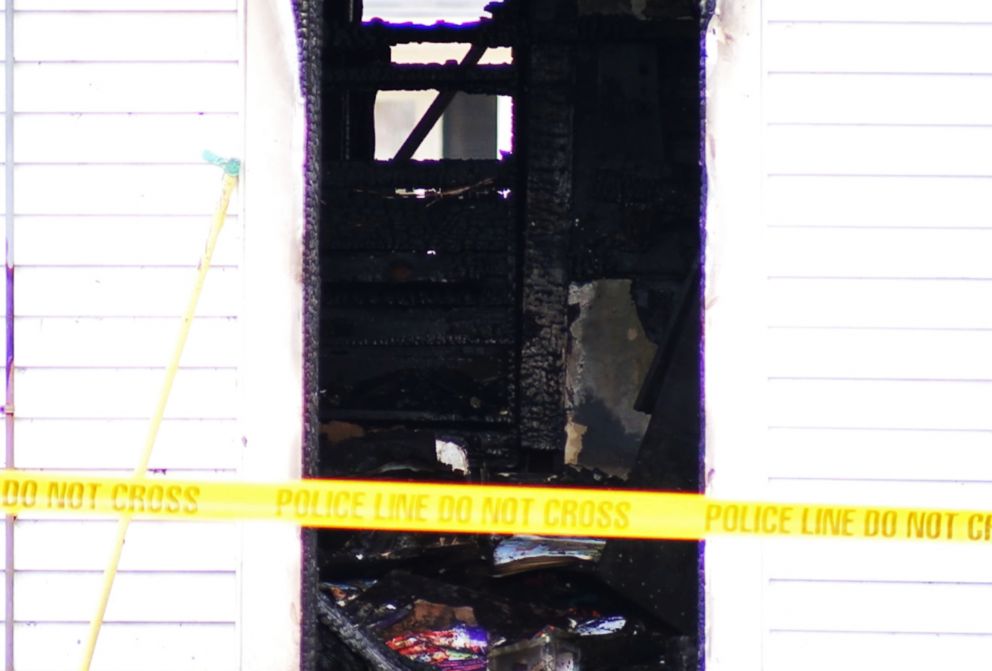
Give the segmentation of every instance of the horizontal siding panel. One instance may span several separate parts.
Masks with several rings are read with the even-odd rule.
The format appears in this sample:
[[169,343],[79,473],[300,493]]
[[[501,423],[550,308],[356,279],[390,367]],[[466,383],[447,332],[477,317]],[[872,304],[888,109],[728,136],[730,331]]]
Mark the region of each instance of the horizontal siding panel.
[[992,22],[992,8],[986,0],[959,0],[937,3],[927,0],[873,0],[869,3],[862,0],[804,0],[800,2],[793,0],[763,0],[762,9],[763,17],[768,20],[812,21],[921,22]]
[[[824,580],[962,582],[992,583],[992,562],[988,561],[989,547],[980,544],[922,543],[880,542],[876,540],[844,540],[840,541],[784,539],[765,548],[774,550],[765,554],[767,574],[774,579],[802,580],[807,579]],[[829,562],[822,561],[824,556],[830,556]]]
[[929,431],[834,429],[813,428],[801,429],[775,428],[768,431],[766,458],[768,475],[775,478],[867,479],[931,481],[992,481],[992,431],[933,430]]
[[[26,469],[133,469],[144,446],[149,420],[147,416],[140,419],[31,419],[19,417],[14,420],[17,440],[16,467]],[[161,425],[150,463],[151,469],[231,469],[239,466],[241,457],[241,433],[236,420],[188,420],[166,419]]]
[[[181,318],[68,318],[17,318],[15,325],[15,340],[17,344],[17,365],[24,367],[150,367],[165,365],[171,358],[181,323]],[[181,360],[183,367],[233,367],[238,364],[241,333],[236,319],[201,317],[194,320]]]
[[[206,573],[122,572],[117,575],[106,615],[106,622],[234,622],[237,614],[236,581],[234,572]],[[15,576],[15,618],[21,621],[88,622],[93,615],[102,583],[102,571],[84,572],[19,572]]]
[[768,374],[773,377],[825,377],[939,379],[992,379],[992,356],[975,356],[981,352],[992,352],[992,331],[949,331],[834,329],[771,329],[767,334],[768,353],[767,366]]
[[204,149],[208,147],[222,155],[237,154],[241,129],[237,114],[19,114],[15,121],[15,160],[20,163],[194,163],[200,160]]
[[[967,482],[914,479],[897,480],[889,479],[867,480],[821,478],[816,479],[780,478],[770,478],[766,492],[769,499],[837,505],[857,505],[925,509],[989,511],[989,499],[992,495],[992,482]],[[915,547],[916,542],[906,543],[900,540],[892,541],[908,551]],[[950,547],[966,545],[951,542]]]
[[17,9],[29,11],[131,11],[135,12],[150,11],[185,11],[237,11],[237,0],[17,0]]
[[766,233],[767,267],[770,276],[802,277],[879,278],[992,278],[992,257],[988,252],[992,247],[992,230],[878,229],[797,227],[793,228],[773,228]]
[[[233,0],[21,0],[16,6],[17,143],[15,149],[18,336],[16,467],[52,471],[86,471],[95,476],[129,476],[141,451],[182,313],[196,277],[195,270],[221,190],[221,171],[201,160],[204,148],[225,155],[239,155],[243,78],[240,4]],[[189,524],[140,520],[131,525],[94,668],[233,669],[238,658],[240,531],[237,524]],[[242,441],[238,419],[239,308],[242,302],[239,221],[232,217],[207,282],[184,362],[176,380],[151,465],[157,478],[232,479],[241,461]],[[114,519],[20,515],[15,526],[17,669],[64,669],[67,659],[79,659],[117,525]]]
[[990,120],[985,111],[992,103],[992,77],[964,75],[920,75],[828,74],[776,73],[767,77],[763,91],[766,108],[766,121],[773,123],[917,124],[948,125],[988,125]]
[[[93,669],[101,671],[177,671],[232,671],[236,669],[238,639],[235,624],[131,624],[107,623],[102,628],[93,660]],[[15,664],[18,671],[53,671],[81,659],[88,629],[88,624],[40,623],[17,623],[15,627]]]
[[[769,276],[760,306],[767,333],[767,383],[760,412],[770,427],[764,445],[755,449],[758,473],[768,479],[764,494],[774,499],[933,507],[987,509],[992,492],[992,371],[992,320],[981,306],[992,304],[992,263],[981,252],[991,247],[992,209],[983,206],[992,185],[992,127],[985,113],[992,100],[992,6],[976,0],[940,4],[918,0],[802,0],[764,0],[762,7],[762,146],[764,231],[760,270]],[[762,574],[769,578],[754,614],[762,634],[760,658],[743,660],[766,669],[980,668],[992,649],[992,613],[985,605],[992,593],[987,547],[953,544],[863,541],[829,542],[788,539],[763,545]]]
[[[18,369],[15,373],[18,416],[26,418],[126,418],[137,419],[148,418],[153,414],[164,378],[164,370],[152,369]],[[228,419],[236,417],[237,400],[237,371],[229,369],[207,370],[179,370],[176,377],[166,412],[166,417],[195,419],[200,418]]]
[[[175,316],[183,314],[196,279],[194,268],[164,268],[158,267],[136,268],[65,268],[25,267],[15,269],[15,298],[18,316],[57,317],[100,317]],[[231,317],[236,315],[241,295],[240,278],[237,269],[213,268],[208,272],[197,310],[198,316]]]
[[[182,522],[138,519],[131,522],[119,570],[126,572],[233,572],[237,568],[240,534],[235,524],[222,522]],[[16,521],[15,565],[18,571],[33,572],[53,572],[70,571],[99,572],[105,568],[115,537],[118,524],[116,520],[91,518],[54,519],[49,515],[23,516]],[[0,569],[2,569],[5,546],[4,538],[0,537]],[[62,551],[58,548],[71,548],[71,552]]]
[[765,68],[771,72],[868,72],[893,73],[992,73],[992,25],[972,24],[943,25],[786,23],[768,25],[762,37]]
[[[120,566],[121,571],[172,571],[213,572],[234,571],[237,567],[240,535],[235,525],[228,523],[187,523],[164,521],[136,520],[130,524]],[[37,519],[16,521],[15,564],[18,570],[41,571],[102,571],[106,565],[115,539],[118,523],[113,520],[91,521]],[[72,548],[72,552],[60,552],[57,548]]]
[[891,127],[869,126],[773,126],[768,129],[765,136],[766,168],[770,174],[867,175],[932,175],[957,176],[992,175],[992,127]]
[[19,63],[14,67],[17,86],[15,109],[18,113],[181,113],[238,112],[241,97],[241,75],[238,63]]
[[[17,215],[188,215],[213,216],[221,191],[221,171],[214,166],[199,162],[187,165],[18,165],[14,171],[18,190],[15,207]],[[238,212],[237,190],[229,211]],[[53,189],[58,190],[58,198],[52,198]]]
[[[4,310],[5,297],[0,299],[0,310],[3,314],[0,314],[0,370],[3,370],[3,366],[6,361],[7,346],[6,329],[6,320],[4,317]],[[0,406],[2,406],[3,402],[2,398],[0,398]]]
[[15,34],[14,54],[17,61],[236,61],[238,56],[238,17],[236,12],[113,12],[71,11],[49,12],[28,12],[18,5],[14,26]]
[[[199,261],[212,224],[210,215],[165,217],[143,216],[92,217],[48,216],[23,216],[15,218],[16,263],[21,266],[157,266],[196,265]],[[236,213],[229,213],[213,256],[213,266],[237,266],[241,259],[241,229]]]
[[[213,470],[207,471],[195,470],[187,469],[169,469],[150,470],[147,475],[148,481],[166,484],[178,482],[230,482],[237,475],[229,470]],[[39,469],[43,473],[55,476],[71,477],[83,470],[86,470],[87,477],[113,479],[132,479],[134,475],[134,463],[125,468],[115,469],[104,467],[93,469],[67,469],[63,468]],[[95,513],[88,516],[83,511],[71,514],[66,520],[84,520],[103,521],[118,516],[114,513]],[[59,515],[44,511],[35,512],[28,511],[18,514],[18,519],[41,519],[45,520],[62,519]],[[135,512],[135,516],[141,516],[142,512]]]
[[772,326],[835,327],[869,327],[985,329],[992,328],[992,311],[981,308],[992,304],[992,281],[915,280],[772,279],[767,282],[768,324]]
[[766,180],[767,221],[770,226],[830,226],[908,228],[958,228],[992,228],[992,208],[976,207],[975,202],[981,202],[992,187],[992,179],[985,178],[796,176],[775,176]]
[[784,582],[772,581],[766,592],[766,613],[770,629],[783,629],[845,631],[992,633],[992,610],[987,607],[992,595],[992,583],[858,583],[836,582]]
[[840,668],[849,671],[876,671],[880,669],[898,669],[902,671],[929,671],[933,669],[981,669],[981,661],[992,657],[992,635],[979,635],[935,633],[902,634],[884,633],[830,632],[820,633],[775,631],[771,633],[765,644],[765,656],[762,667],[766,671],[835,671]]
[[768,413],[770,426],[862,428],[977,429],[992,429],[992,382],[956,382],[865,380],[834,380],[772,379],[768,385]]

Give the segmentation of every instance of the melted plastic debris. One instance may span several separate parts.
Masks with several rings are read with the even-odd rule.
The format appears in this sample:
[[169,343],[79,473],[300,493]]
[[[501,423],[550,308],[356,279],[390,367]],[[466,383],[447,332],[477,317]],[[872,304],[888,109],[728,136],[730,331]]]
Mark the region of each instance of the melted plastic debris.
[[430,630],[411,632],[396,636],[386,641],[387,646],[406,657],[444,671],[485,671],[487,662],[488,643],[486,630],[480,628],[457,626],[446,630]]
[[517,535],[498,540],[493,552],[493,563],[496,573],[504,575],[532,570],[564,566],[580,562],[598,562],[606,543],[603,539],[571,538],[555,538],[524,535]]
[[621,615],[612,615],[575,623],[571,628],[570,626],[571,631],[580,636],[598,636],[619,633],[626,625],[626,618]]

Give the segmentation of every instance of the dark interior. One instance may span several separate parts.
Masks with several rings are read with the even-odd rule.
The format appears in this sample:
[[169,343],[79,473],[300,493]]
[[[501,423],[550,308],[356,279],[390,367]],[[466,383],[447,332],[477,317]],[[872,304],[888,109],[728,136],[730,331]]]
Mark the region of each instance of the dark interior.
[[[307,472],[313,476],[699,491],[701,455],[700,202],[701,19],[698,3],[672,0],[507,0],[487,6],[489,17],[475,24],[419,26],[362,21],[362,0],[297,1],[308,119],[307,196]],[[597,549],[595,560],[540,564],[531,570],[506,570],[493,558],[503,539],[489,536],[307,531],[305,550],[303,669],[480,668],[477,661],[426,666],[382,643],[407,626],[385,622],[383,612],[432,613],[434,628],[472,623],[489,637],[489,669],[545,669],[491,656],[499,645],[531,645],[537,632],[548,632],[542,645],[573,655],[582,670],[698,669],[700,617],[700,548],[688,542],[610,540]],[[392,160],[375,160],[375,95],[384,90],[432,90],[436,102]],[[395,65],[389,48],[408,42],[453,42],[473,44],[462,63]],[[493,125],[496,94],[513,98],[513,152],[496,158]],[[443,116],[445,158],[433,162],[410,159],[421,137]],[[623,614],[622,629],[584,637],[569,621]],[[511,64],[476,65],[488,47],[511,47]]]

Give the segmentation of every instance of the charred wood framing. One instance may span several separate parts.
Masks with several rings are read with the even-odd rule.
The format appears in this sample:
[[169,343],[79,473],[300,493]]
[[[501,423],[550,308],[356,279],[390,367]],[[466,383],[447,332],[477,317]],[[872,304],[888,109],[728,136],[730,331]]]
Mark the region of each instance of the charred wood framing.
[[575,18],[561,14],[568,9],[566,3],[548,0],[532,3],[534,38],[525,51],[525,95],[520,102],[522,118],[520,159],[526,167],[522,236],[523,240],[520,375],[520,436],[522,449],[561,450],[565,434],[564,397],[564,354],[568,323],[566,313],[569,281],[567,263],[568,230],[572,213],[572,178],[573,102],[570,95],[574,74],[574,45],[546,44],[540,40],[541,31],[551,22]]
[[[472,463],[511,464],[519,441],[516,425],[518,382],[518,174],[515,161],[495,159],[414,161],[409,157],[457,92],[514,94],[519,87],[517,66],[480,66],[476,62],[488,46],[512,44],[517,35],[512,24],[487,21],[470,28],[439,26],[436,35],[472,42],[469,57],[457,64],[394,65],[388,59],[390,45],[434,40],[434,29],[359,23],[355,11],[341,13],[328,22],[329,45],[323,64],[326,133],[335,139],[326,146],[322,204],[321,269],[322,313],[320,321],[321,422],[354,423],[370,431],[399,427],[452,433],[468,447]],[[374,128],[372,104],[377,90],[438,90],[438,98],[393,161],[374,161]]]
[[[385,190],[420,188],[437,190],[437,196],[444,196],[444,191],[477,190],[483,186],[507,188],[515,185],[516,175],[515,162],[511,160],[447,159],[438,161],[420,161],[412,162],[382,161],[352,162],[331,160],[325,163],[324,182],[326,188],[347,187],[355,193],[364,193],[371,189]],[[395,198],[396,194],[386,194]]]
[[[600,281],[619,286],[639,340],[658,347],[654,366],[635,385],[630,408],[644,414],[630,450],[640,445],[628,484],[639,488],[693,490],[699,489],[700,432],[699,35],[698,3],[687,0],[646,0],[640,4],[602,0],[509,0],[489,6],[492,18],[468,25],[362,23],[361,0],[296,1],[305,61],[308,112],[307,306],[310,413],[307,472],[349,476],[347,456],[388,454],[383,473],[403,461],[404,450],[429,454],[434,442],[459,445],[467,455],[469,481],[535,482],[563,475],[570,434],[568,354],[575,351],[579,317],[569,295]],[[597,578],[667,626],[678,668],[694,666],[699,593],[696,544],[609,541],[599,564]],[[411,161],[412,152],[459,92],[513,96],[513,156]],[[395,160],[375,160],[375,101],[378,90],[437,90],[437,102]],[[390,47],[415,42],[471,43],[473,57],[462,63],[401,65],[391,63]],[[316,598],[315,577],[308,573],[304,587],[305,638],[319,616],[360,659],[363,635]],[[511,47],[512,64],[481,66],[474,58],[489,47]],[[381,660],[357,660],[376,668],[404,668],[389,654]],[[609,416],[602,427],[580,427],[583,431],[614,430],[624,424]],[[311,434],[320,425],[320,447]]]
[[517,34],[517,26],[494,22],[490,19],[485,19],[475,24],[455,24],[442,22],[430,25],[428,35],[424,26],[415,24],[389,24],[376,18],[359,27],[346,25],[336,27],[329,36],[330,43],[337,48],[361,49],[384,44],[392,46],[400,44],[428,41],[434,43],[467,43],[489,47],[512,46]]
[[349,87],[355,90],[420,90],[439,89],[475,93],[512,94],[515,89],[516,73],[514,67],[506,65],[479,65],[467,70],[460,64],[432,64],[422,65],[400,64],[386,65],[375,64],[337,69],[328,79],[329,84]]
[[[557,0],[492,5],[493,18],[464,26],[441,24],[431,27],[360,22],[360,4],[340,0],[327,15],[328,44],[322,62],[324,161],[321,260],[321,421],[409,422],[436,425],[504,425],[524,455],[538,450],[561,454],[565,445],[564,368],[569,331],[568,294],[570,285],[600,279],[627,279],[653,311],[641,310],[645,332],[662,347],[682,283],[698,252],[698,24],[672,3],[648,2],[640,18],[599,9],[604,3]],[[512,160],[410,161],[402,150],[397,161],[373,161],[375,92],[392,88],[439,90],[438,102],[412,135],[413,144],[424,135],[455,91],[514,94],[516,151]],[[512,46],[513,64],[481,67],[473,56],[463,63],[410,65],[390,64],[389,47],[407,42],[471,41],[475,57],[489,46]]]
[[[455,88],[439,86],[440,90],[432,103],[394,156],[394,160],[408,160],[413,156],[429,132],[437,123],[458,92],[457,88],[466,87],[466,79],[470,76],[477,79],[484,70],[477,65],[487,49],[484,45],[473,44],[458,66],[440,66],[450,71],[453,70]],[[515,79],[514,73],[505,71],[504,76],[508,83]],[[399,68],[410,69],[410,66],[395,66]],[[412,66],[413,69],[433,66]],[[419,78],[423,80],[426,75],[421,73]],[[435,80],[440,78],[435,74]],[[500,68],[506,70],[505,66]]]
[[[324,123],[321,72],[325,28],[324,3],[318,0],[293,0],[294,12],[297,18],[297,38],[301,59],[301,87],[306,103],[306,145],[304,222],[302,272],[303,276],[303,379],[304,414],[302,418],[303,460],[301,471],[305,476],[315,476],[318,471],[319,452],[318,415],[319,382],[318,377],[321,315],[319,231],[320,221],[322,142]],[[317,531],[305,529],[301,531],[300,668],[309,671],[315,668],[320,644],[317,625],[318,591]]]

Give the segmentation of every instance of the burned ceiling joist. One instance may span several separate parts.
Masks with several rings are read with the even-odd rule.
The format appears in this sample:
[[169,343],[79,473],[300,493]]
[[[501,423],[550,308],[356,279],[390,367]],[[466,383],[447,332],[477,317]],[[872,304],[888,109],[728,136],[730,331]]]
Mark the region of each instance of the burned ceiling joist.
[[472,93],[511,95],[516,91],[516,73],[513,65],[478,65],[466,72],[457,64],[384,64],[358,66],[336,69],[327,79],[328,84],[334,86],[346,86],[356,90],[455,90]]

